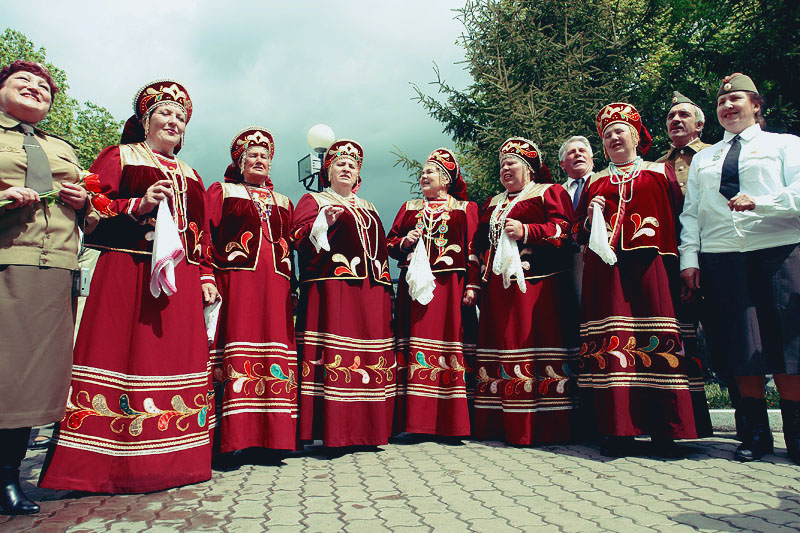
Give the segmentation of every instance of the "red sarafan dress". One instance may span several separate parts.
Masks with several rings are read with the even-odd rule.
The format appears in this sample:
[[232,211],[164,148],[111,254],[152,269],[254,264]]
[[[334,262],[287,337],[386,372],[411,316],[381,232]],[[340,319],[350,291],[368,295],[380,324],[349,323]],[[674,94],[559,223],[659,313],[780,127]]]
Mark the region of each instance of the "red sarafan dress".
[[[74,364],[66,414],[59,426],[56,443],[39,486],[52,489],[116,493],[150,492],[210,479],[211,446],[208,432],[214,417],[207,335],[204,322],[201,283],[215,280],[205,257],[208,241],[204,203],[205,190],[200,178],[186,163],[154,153],[143,143],[108,147],[100,154],[90,169],[99,176],[99,183],[86,186],[97,193],[91,202],[101,217],[96,227],[86,235],[87,245],[102,251],[97,263],[74,350]],[[176,293],[153,298],[149,289],[154,218],[151,212],[141,218],[134,214],[149,185],[166,177],[173,183],[174,199],[170,204],[187,256],[175,268]]]
[[293,260],[289,243],[293,206],[287,197],[272,190],[271,181],[262,187],[241,183],[212,183],[208,190],[206,201],[212,245],[211,254],[217,284],[222,300],[216,337],[211,351],[215,366],[222,369],[225,382],[215,384],[222,405],[218,428],[221,453],[253,447],[295,450],[298,403],[297,358],[291,296]]
[[[327,188],[325,192],[305,194],[299,201],[295,211],[292,238],[298,251],[301,289],[297,321],[297,345],[301,367],[300,428],[300,440],[321,440],[329,447],[386,444],[391,433],[396,392],[396,368],[391,325],[391,283],[384,229],[372,203],[354,195],[346,200]],[[331,251],[317,250],[308,238],[321,206],[341,206],[345,209],[327,233]]]
[[[417,199],[406,202],[400,209],[387,238],[389,254],[398,261],[401,271],[398,289],[395,330],[398,367],[398,422],[405,432],[453,436],[466,436],[470,434],[470,424],[466,373],[473,371],[477,319],[474,307],[462,307],[463,293],[468,282],[477,283],[479,275],[477,257],[469,260],[470,248],[478,223],[478,208],[474,202],[460,201],[450,196],[445,200],[429,201]],[[411,250],[402,250],[401,242],[408,232],[419,227],[424,233],[424,243],[435,280],[433,299],[425,305],[411,299],[406,275]]]
[[681,439],[690,439],[711,435],[711,425],[703,387],[700,362],[686,356],[681,343],[674,304],[680,293],[677,247],[677,220],[683,204],[683,197],[672,167],[659,163],[642,162],[638,176],[623,183],[613,183],[608,169],[593,175],[584,190],[576,215],[579,242],[589,242],[590,224],[586,219],[587,207],[592,198],[599,195],[606,199],[604,213],[606,229],[618,261],[611,267],[587,247],[584,256],[579,384],[584,409],[588,411],[588,421],[603,435],[622,436],[648,435]]
[[[503,193],[492,198],[483,206],[474,247],[482,261],[482,287],[480,299],[480,318],[477,352],[477,380],[473,434],[476,438],[501,440],[517,445],[568,441],[573,437],[577,398],[574,372],[577,360],[578,326],[578,305],[571,274],[573,252],[570,246],[572,222],[572,205],[569,195],[561,185],[532,183],[516,195]],[[525,229],[524,237],[516,242],[525,275],[526,293],[522,292],[513,276],[508,288],[504,288],[503,277],[491,271],[496,249],[497,228],[492,228],[492,215],[495,210],[506,210],[506,218],[520,221]]]

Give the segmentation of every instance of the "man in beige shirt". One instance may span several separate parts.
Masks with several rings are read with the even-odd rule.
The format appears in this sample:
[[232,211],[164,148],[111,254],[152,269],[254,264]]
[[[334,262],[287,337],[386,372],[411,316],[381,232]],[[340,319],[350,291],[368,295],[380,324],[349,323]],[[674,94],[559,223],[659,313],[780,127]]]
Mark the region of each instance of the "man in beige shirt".
[[666,121],[667,131],[672,143],[670,150],[656,161],[670,164],[674,168],[678,181],[684,194],[691,161],[694,154],[711,145],[699,140],[704,126],[705,120],[703,111],[687,97],[675,90],[672,100],[672,105],[668,113]]

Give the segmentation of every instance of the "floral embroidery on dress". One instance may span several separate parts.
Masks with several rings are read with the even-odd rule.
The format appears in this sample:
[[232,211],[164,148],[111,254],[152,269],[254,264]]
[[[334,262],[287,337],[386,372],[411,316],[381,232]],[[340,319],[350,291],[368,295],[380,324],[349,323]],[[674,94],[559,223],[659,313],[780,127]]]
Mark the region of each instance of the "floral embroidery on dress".
[[634,224],[634,233],[630,240],[632,240],[643,235],[650,237],[655,237],[655,231],[652,227],[644,227],[650,225],[656,228],[659,227],[659,221],[654,217],[650,216],[646,217],[642,220],[641,216],[637,212],[630,215],[631,220]]
[[295,374],[290,368],[287,375],[278,363],[271,364],[269,368],[269,374],[260,374],[259,371],[263,371],[264,365],[261,363],[252,364],[250,360],[246,360],[243,365],[244,373],[236,371],[230,363],[227,367],[227,375],[229,379],[233,381],[232,387],[234,392],[239,393],[243,391],[248,394],[247,386],[255,381],[254,394],[258,396],[263,396],[267,389],[268,384],[271,393],[278,394],[282,390],[287,393],[290,393],[297,388],[297,382]]
[[249,241],[253,238],[253,233],[249,231],[244,231],[238,242],[234,241],[228,243],[225,247],[225,252],[229,253],[226,260],[231,261],[237,257],[246,257],[249,252]]
[[477,388],[479,392],[485,392],[488,387],[492,394],[496,394],[500,386],[504,386],[504,393],[508,395],[521,393],[523,391],[529,393],[533,392],[534,384],[538,384],[538,390],[540,394],[546,394],[551,384],[555,383],[557,393],[564,393],[567,383],[571,380],[572,372],[567,362],[562,365],[563,376],[556,373],[551,364],[545,367],[546,376],[538,376],[530,363],[515,364],[512,370],[514,375],[509,375],[502,364],[498,365],[498,378],[490,377],[485,367],[479,367]]
[[413,378],[416,371],[418,379],[429,379],[434,382],[436,378],[441,372],[443,383],[448,384],[464,378],[465,368],[459,364],[456,354],[451,354],[449,360],[449,366],[445,355],[441,355],[437,357],[433,355],[428,356],[421,351],[417,351],[413,360],[408,368],[408,379]]
[[97,394],[92,398],[87,391],[81,391],[77,394],[75,403],[71,402],[72,388],[70,388],[67,404],[67,411],[65,417],[69,429],[75,430],[79,429],[86,418],[92,416],[108,417],[112,419],[109,424],[110,429],[115,433],[119,434],[124,431],[126,422],[128,422],[128,433],[134,437],[142,434],[144,422],[150,419],[156,418],[158,430],[163,431],[167,430],[172,419],[176,418],[176,428],[181,431],[185,431],[189,428],[188,419],[196,417],[198,427],[205,427],[207,420],[207,414],[212,403],[214,393],[210,390],[206,395],[198,394],[194,397],[195,408],[188,407],[180,395],[174,395],[171,400],[172,409],[164,410],[158,408],[152,398],[145,398],[143,402],[143,412],[131,408],[128,394],[124,393],[120,395],[118,402],[121,413],[116,412],[109,408],[104,394]]
[[335,253],[332,258],[333,262],[338,263],[343,263],[343,266],[338,266],[334,271],[334,275],[337,276],[347,275],[356,276],[356,271],[357,265],[361,263],[361,258],[355,257],[349,261],[342,253]]
[[[204,231],[200,230],[195,222],[189,222],[188,226],[194,236],[194,245],[192,248],[192,255],[198,258],[202,251],[201,238]],[[187,246],[188,248],[188,241]]]
[[595,359],[600,370],[606,368],[609,358],[613,357],[617,360],[621,368],[627,368],[631,366],[635,366],[638,358],[644,367],[648,368],[652,366],[652,354],[662,357],[671,368],[677,368],[679,364],[678,356],[682,356],[681,351],[677,351],[678,345],[674,339],[670,338],[666,339],[665,347],[657,351],[660,343],[658,336],[651,336],[648,345],[638,349],[635,336],[629,337],[624,347],[620,348],[620,338],[613,334],[610,338],[604,338],[601,346],[597,350],[594,342],[583,342],[579,356],[585,359]]
[[393,375],[393,369],[395,365],[389,366],[385,357],[380,356],[377,363],[373,365],[366,365],[362,368],[361,361],[361,357],[357,355],[353,357],[353,364],[349,366],[342,366],[343,359],[340,354],[336,354],[332,363],[324,363],[322,358],[309,362],[303,361],[302,366],[302,374],[304,378],[309,376],[311,372],[311,365],[319,366],[321,365],[325,368],[326,378],[330,376],[331,381],[337,381],[342,377],[345,383],[350,383],[354,377],[353,374],[360,374],[362,384],[368,384],[372,379],[367,369],[371,370],[375,375],[374,379],[376,383],[382,383],[384,379],[391,382]]

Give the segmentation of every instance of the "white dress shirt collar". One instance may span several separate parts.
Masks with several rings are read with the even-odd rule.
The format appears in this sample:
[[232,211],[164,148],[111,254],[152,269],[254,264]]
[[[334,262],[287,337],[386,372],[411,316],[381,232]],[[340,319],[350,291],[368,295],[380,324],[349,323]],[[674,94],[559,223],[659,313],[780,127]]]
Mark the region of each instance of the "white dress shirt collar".
[[[750,126],[738,134],[743,141],[749,141],[753,139],[757,134],[761,132],[761,126],[757,123],[751,126]],[[736,134],[730,132],[725,130],[723,138],[724,142],[730,143],[733,138]]]

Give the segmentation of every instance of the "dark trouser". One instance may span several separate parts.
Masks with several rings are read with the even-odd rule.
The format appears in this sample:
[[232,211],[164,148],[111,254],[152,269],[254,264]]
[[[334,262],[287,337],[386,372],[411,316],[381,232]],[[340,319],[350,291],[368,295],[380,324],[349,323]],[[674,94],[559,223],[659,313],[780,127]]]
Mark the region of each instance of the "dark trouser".
[[0,467],[7,468],[18,469],[27,452],[27,446],[31,431],[31,427],[22,427],[24,428],[0,429]]

